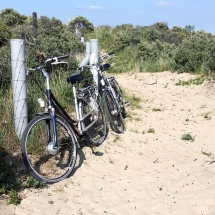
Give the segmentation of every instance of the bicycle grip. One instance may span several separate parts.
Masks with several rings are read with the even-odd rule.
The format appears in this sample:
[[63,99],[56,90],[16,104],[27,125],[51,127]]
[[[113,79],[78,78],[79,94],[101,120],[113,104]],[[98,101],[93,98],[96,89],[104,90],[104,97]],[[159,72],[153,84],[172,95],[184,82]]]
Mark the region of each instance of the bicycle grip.
[[61,55],[63,56],[58,56],[57,59],[64,59],[69,57],[69,55]]
[[114,52],[110,52],[110,53],[107,54],[110,55],[114,54]]

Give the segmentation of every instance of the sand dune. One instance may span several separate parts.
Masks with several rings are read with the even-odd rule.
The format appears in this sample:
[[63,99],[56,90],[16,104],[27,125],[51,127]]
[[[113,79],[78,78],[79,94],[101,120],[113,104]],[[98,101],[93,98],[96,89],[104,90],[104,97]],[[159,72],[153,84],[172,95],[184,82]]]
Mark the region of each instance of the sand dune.
[[[119,135],[110,130],[107,140],[92,153],[91,149],[86,147],[79,150],[79,159],[73,176],[65,180],[42,189],[26,189],[21,194],[23,199],[18,206],[6,206],[0,202],[0,214],[17,215],[75,215],[79,214],[86,215],[90,214],[97,215],[109,214],[126,215],[153,215],[158,214],[165,215],[169,214],[180,215],[211,215],[215,214],[215,109],[215,85],[207,80],[201,85],[178,86],[175,84],[197,78],[189,74],[178,74],[169,72],[155,73],[134,73],[116,75],[117,80],[127,94],[132,98],[140,98],[139,106],[127,108],[129,116],[126,120],[127,131],[123,134]],[[182,135],[188,134],[195,140],[191,141],[182,140]]]

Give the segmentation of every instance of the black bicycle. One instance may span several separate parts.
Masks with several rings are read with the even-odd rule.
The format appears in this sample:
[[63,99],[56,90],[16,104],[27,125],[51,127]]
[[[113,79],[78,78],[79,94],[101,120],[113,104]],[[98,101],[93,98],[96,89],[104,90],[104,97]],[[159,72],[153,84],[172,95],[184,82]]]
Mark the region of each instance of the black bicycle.
[[27,75],[29,75],[36,71],[41,71],[45,78],[46,86],[47,106],[43,100],[39,100],[41,107],[45,108],[46,111],[38,114],[35,118],[30,121],[25,130],[22,137],[21,146],[23,160],[26,167],[35,179],[48,183],[52,183],[60,181],[69,176],[73,169],[76,163],[77,149],[81,147],[77,139],[85,138],[88,142],[89,146],[98,146],[103,143],[107,135],[107,127],[103,111],[100,104],[100,99],[98,91],[94,85],[88,85],[76,90],[77,84],[84,80],[83,74],[76,74],[67,78],[67,82],[72,85],[77,120],[72,119],[58,101],[52,93],[50,86],[50,78],[48,73],[43,67],[48,63],[52,63],[57,64],[61,59],[68,58],[68,54],[60,57],[49,58],[41,65],[33,69],[28,69]]
[[[117,133],[123,133],[126,129],[125,125],[124,118],[126,118],[126,111],[125,107],[129,105],[129,102],[124,102],[123,98],[123,94],[121,89],[119,85],[114,76],[108,76],[108,72],[107,72],[111,65],[107,63],[102,65],[96,64],[85,66],[83,67],[89,68],[93,68],[97,70],[100,76],[100,84],[102,92],[103,103],[107,114],[109,119],[111,128]],[[109,53],[100,57],[100,61],[101,61],[106,58],[109,59],[114,58],[110,56],[115,53],[113,52]]]

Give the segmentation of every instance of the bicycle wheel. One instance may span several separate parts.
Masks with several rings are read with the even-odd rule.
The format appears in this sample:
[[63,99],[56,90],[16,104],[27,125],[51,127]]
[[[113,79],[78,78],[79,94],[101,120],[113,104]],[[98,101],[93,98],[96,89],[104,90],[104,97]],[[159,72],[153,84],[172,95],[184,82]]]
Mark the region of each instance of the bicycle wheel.
[[125,108],[125,104],[123,100],[123,94],[121,89],[118,83],[114,77],[111,77],[111,85],[116,95],[116,97],[121,108],[122,112],[122,117],[125,118],[127,117],[126,109]]
[[106,138],[107,136],[107,126],[103,111],[100,104],[96,100],[96,106],[97,106],[95,111],[92,111],[92,109],[92,108],[88,101],[91,100],[88,98],[83,99],[85,100],[81,100],[82,104],[81,113],[81,118],[84,118],[91,110],[91,114],[86,117],[83,121],[83,122],[85,128],[91,124],[95,118],[96,116],[97,120],[91,127],[89,127],[85,133],[85,136],[90,146],[98,146],[102,144]]
[[69,176],[73,169],[75,165],[77,152],[76,139],[73,132],[71,128],[68,124],[63,118],[56,116],[57,142],[59,150],[55,155],[50,154],[47,149],[48,144],[53,142],[53,124],[50,115],[45,113],[36,117],[29,123],[24,132],[21,143],[21,147],[23,160],[26,167],[29,171],[32,176],[36,179],[48,183],[54,183],[60,181]]
[[123,133],[125,130],[125,126],[123,118],[121,112],[118,112],[115,106],[113,98],[108,91],[104,90],[103,93],[103,100],[104,106],[106,110],[108,117],[110,121],[111,128],[116,132],[119,133]]

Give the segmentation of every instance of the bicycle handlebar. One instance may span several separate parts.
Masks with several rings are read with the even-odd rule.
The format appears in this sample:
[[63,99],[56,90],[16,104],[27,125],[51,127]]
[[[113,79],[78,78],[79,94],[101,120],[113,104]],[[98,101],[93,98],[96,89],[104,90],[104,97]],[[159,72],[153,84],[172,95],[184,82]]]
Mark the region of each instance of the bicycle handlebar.
[[110,55],[114,54],[114,52],[110,52],[110,53],[107,54]]
[[53,57],[46,59],[44,63],[41,65],[34,68],[29,68],[27,72],[27,75],[31,73],[33,71],[41,70],[44,66],[46,63],[53,63],[53,62],[57,63],[60,61],[58,60],[64,59],[69,57],[69,55],[60,55],[62,56]]
[[[77,72],[79,70],[83,71],[85,68],[91,68],[95,66],[97,66],[98,68],[99,64],[92,64],[83,66],[77,68]],[[106,58],[110,59],[115,57],[117,56],[112,56],[112,57],[110,56],[114,54],[114,52],[110,52],[110,53],[104,55],[99,58],[102,60]]]
[[102,59],[106,58],[110,59],[116,56],[111,57],[112,54],[114,54],[114,52],[111,52],[107,54],[100,57]]
[[45,61],[45,63],[50,62],[58,62],[58,60],[67,58],[70,56],[68,55],[63,55],[61,56],[49,58]]

